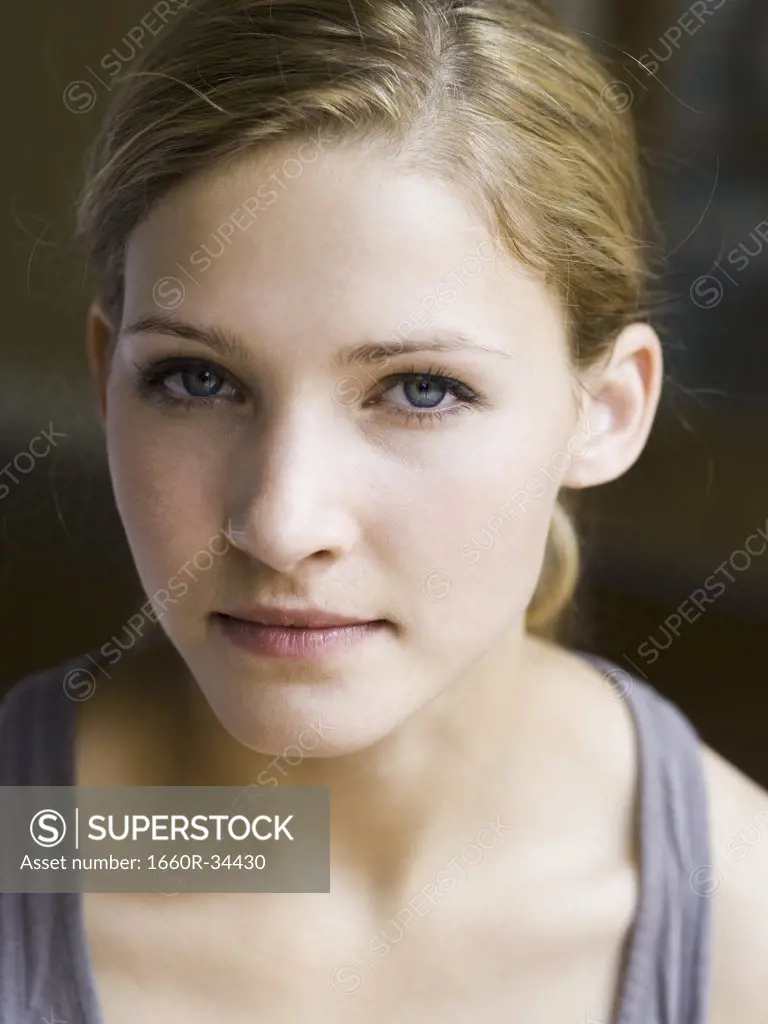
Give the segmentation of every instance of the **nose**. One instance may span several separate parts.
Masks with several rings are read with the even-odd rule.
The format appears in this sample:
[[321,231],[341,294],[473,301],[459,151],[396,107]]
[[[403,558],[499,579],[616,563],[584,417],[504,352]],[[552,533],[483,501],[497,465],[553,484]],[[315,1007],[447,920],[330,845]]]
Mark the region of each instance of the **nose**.
[[231,534],[235,546],[263,564],[281,573],[291,573],[308,562],[332,564],[353,547],[359,535],[358,519],[355,513],[355,494],[361,494],[354,463],[354,445],[348,437],[340,437],[337,425],[325,423],[317,412],[305,411],[284,416],[272,426],[261,424],[258,439],[245,441],[238,451],[232,473]]

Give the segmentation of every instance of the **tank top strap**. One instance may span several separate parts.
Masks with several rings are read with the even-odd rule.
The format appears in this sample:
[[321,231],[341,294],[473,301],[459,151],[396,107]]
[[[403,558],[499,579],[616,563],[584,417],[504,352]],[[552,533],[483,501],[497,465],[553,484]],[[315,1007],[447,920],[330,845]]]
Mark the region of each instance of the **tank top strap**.
[[[72,1024],[100,1024],[99,1010],[89,968],[83,928],[81,899],[78,893],[0,893],[0,1024],[38,1024],[42,1021]],[[73,784],[73,742],[75,699],[83,693],[82,680],[87,682],[88,658],[83,656],[25,677],[0,701],[0,786],[60,786]]]
[[640,888],[637,913],[626,956],[617,1024],[707,1024],[710,977],[710,900],[719,886],[710,856],[709,807],[698,732],[679,708],[649,684],[606,659],[593,655],[585,655],[617,689],[617,697],[625,698],[633,717],[638,748]]
[[74,702],[67,694],[67,685],[76,678],[73,674],[82,664],[83,658],[78,658],[60,665],[40,671],[28,676],[13,686],[0,704],[0,777],[3,785],[71,785],[73,776],[72,766],[74,711]]

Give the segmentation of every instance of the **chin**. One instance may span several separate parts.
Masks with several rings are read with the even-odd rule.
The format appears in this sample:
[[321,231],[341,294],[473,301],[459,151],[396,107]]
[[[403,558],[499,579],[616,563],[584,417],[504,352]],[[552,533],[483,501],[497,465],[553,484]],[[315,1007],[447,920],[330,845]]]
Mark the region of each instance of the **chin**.
[[331,758],[363,751],[389,737],[437,695],[445,682],[439,673],[424,666],[422,658],[411,659],[392,646],[389,636],[365,648],[328,661],[261,661],[207,633],[192,636],[190,632],[171,638],[205,700],[222,727],[238,743],[252,752],[280,759],[288,778],[291,768],[310,758]]
[[391,734],[419,708],[413,706],[413,693],[395,692],[385,678],[315,683],[303,682],[248,682],[223,691],[220,676],[200,683],[203,694],[220,723],[237,742],[258,753],[280,758],[288,776],[291,765],[296,766],[306,758],[329,758],[358,752],[371,747]]

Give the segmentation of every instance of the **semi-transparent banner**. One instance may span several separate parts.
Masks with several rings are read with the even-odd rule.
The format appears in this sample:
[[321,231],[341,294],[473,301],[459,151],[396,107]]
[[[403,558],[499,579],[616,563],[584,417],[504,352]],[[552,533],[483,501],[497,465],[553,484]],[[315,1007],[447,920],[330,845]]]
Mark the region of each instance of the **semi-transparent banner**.
[[246,787],[122,787],[0,786],[0,892],[330,892],[330,808],[328,787],[250,785]]

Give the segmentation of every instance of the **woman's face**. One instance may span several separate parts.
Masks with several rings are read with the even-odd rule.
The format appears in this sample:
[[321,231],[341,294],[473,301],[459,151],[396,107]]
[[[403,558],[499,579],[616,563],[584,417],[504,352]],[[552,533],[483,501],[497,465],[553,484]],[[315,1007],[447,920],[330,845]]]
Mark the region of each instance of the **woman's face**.
[[[221,723],[240,743],[276,755],[308,728],[325,723],[314,756],[357,750],[383,737],[470,669],[512,629],[519,632],[541,568],[548,529],[563,472],[589,441],[580,433],[562,311],[547,289],[500,251],[463,195],[437,180],[407,172],[373,149],[285,145],[183,184],[157,206],[131,237],[127,250],[124,314],[108,384],[106,422],[109,461],[116,499],[140,578],[167,635],[182,656]],[[243,627],[221,615],[260,617],[264,606],[317,610],[377,625],[367,630],[301,633]]]

